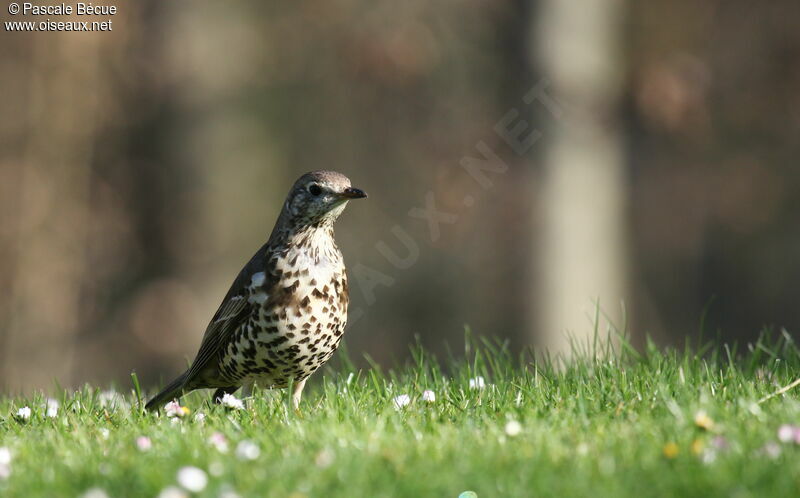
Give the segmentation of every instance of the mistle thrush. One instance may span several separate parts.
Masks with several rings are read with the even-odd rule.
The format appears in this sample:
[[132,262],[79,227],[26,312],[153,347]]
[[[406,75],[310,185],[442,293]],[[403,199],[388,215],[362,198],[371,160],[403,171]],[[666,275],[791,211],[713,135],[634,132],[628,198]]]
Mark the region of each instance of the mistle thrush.
[[368,197],[363,191],[352,187],[349,178],[334,171],[316,171],[301,176],[290,191],[270,237],[239,273],[206,330],[198,353],[188,370],[147,403],[146,409],[155,409],[187,392],[202,388],[215,388],[214,400],[253,382],[268,388],[284,388],[293,382],[292,400],[296,410],[307,378],[329,360],[339,345],[346,323],[349,298],[347,279],[342,255],[335,242],[333,225],[350,200]]

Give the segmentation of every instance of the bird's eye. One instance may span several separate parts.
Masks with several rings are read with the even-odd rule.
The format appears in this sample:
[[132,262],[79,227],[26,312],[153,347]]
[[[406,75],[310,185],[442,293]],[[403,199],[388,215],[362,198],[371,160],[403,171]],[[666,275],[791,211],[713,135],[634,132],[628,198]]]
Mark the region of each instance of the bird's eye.
[[311,184],[308,188],[309,193],[310,193],[315,196],[319,196],[322,192],[322,188],[317,184]]

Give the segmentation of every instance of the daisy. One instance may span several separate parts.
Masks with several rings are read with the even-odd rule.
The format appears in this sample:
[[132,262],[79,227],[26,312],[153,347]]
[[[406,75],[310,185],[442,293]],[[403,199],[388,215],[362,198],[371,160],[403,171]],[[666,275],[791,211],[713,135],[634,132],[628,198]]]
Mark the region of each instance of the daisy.
[[513,437],[519,435],[522,431],[522,427],[519,422],[515,420],[510,420],[505,426],[505,432],[508,436]]
[[190,410],[186,407],[181,406],[177,401],[171,401],[164,406],[164,409],[167,416],[171,418],[176,417],[182,417],[190,413]]
[[45,408],[46,416],[49,418],[54,418],[58,416],[59,403],[56,399],[48,398],[46,401]]
[[0,480],[5,480],[10,476],[11,472],[11,466],[12,456],[10,450],[6,447],[0,447]]
[[149,437],[145,436],[139,436],[136,440],[136,445],[139,450],[143,452],[148,451],[152,448],[152,443]]
[[108,498],[108,494],[101,488],[91,488],[85,492],[82,496],[82,498]]
[[221,453],[228,453],[228,443],[226,437],[222,433],[218,432],[214,432],[208,439],[209,444]]
[[708,431],[712,430],[714,426],[714,422],[708,415],[705,411],[701,410],[695,414],[694,421],[695,425],[700,428]]
[[403,394],[398,396],[393,399],[393,403],[396,410],[400,410],[410,404],[411,400],[410,396]]
[[175,486],[170,486],[165,488],[159,493],[158,498],[187,498],[188,496],[183,490]]
[[797,436],[800,431],[796,426],[791,425],[787,424],[783,424],[778,428],[777,436],[780,442],[784,443],[788,443],[796,441]]
[[469,388],[473,390],[483,390],[485,387],[485,381],[483,377],[482,376],[478,376],[469,380]]
[[236,455],[239,459],[246,460],[254,460],[258,458],[260,454],[260,449],[257,444],[252,441],[248,440],[242,440],[237,446],[236,451]]
[[237,410],[241,410],[245,408],[243,401],[228,393],[225,393],[220,401],[221,405],[229,408]]
[[180,468],[177,474],[177,482],[186,490],[197,493],[203,490],[207,486],[208,480],[207,474],[202,470],[196,467],[190,466]]
[[19,408],[16,414],[17,418],[21,419],[22,420],[28,420],[31,416],[32,412],[30,408],[28,406],[24,406],[24,407]]

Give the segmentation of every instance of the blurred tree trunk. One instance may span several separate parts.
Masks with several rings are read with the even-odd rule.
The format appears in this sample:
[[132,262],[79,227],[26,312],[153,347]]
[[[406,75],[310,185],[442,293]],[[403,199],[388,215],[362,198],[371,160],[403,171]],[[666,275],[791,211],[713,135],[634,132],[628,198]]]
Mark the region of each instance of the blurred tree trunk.
[[[539,278],[539,306],[536,310],[537,345],[553,354],[572,355],[572,339],[582,348],[594,341],[595,324],[601,340],[606,338],[609,327],[621,328],[625,320],[621,303],[626,293],[628,272],[626,251],[627,235],[625,207],[627,198],[624,157],[618,116],[623,58],[620,43],[624,3],[617,0],[590,0],[579,2],[565,2],[561,0],[542,0],[533,31],[532,51],[550,85],[550,90],[561,102],[563,112],[554,116],[544,142],[544,180],[537,215],[541,216]],[[599,323],[594,323],[598,304],[600,313]]]
[[34,386],[49,386],[56,380],[69,385],[75,358],[76,336],[79,330],[82,287],[87,269],[85,259],[89,221],[89,192],[94,138],[98,109],[96,95],[98,91],[98,51],[103,41],[99,36],[77,36],[72,33],[53,33],[52,36],[36,36],[31,39],[30,92],[27,104],[28,115],[21,115],[18,119],[27,120],[32,131],[16,151],[19,166],[16,181],[18,231],[14,234],[16,265],[9,287],[8,305],[10,314],[2,367],[3,378],[18,380],[3,387],[18,391]]

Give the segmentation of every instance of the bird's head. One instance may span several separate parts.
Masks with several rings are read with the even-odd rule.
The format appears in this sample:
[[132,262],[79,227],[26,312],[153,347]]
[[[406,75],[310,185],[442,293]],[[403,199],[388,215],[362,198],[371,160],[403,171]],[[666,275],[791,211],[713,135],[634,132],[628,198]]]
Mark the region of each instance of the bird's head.
[[368,194],[357,188],[353,188],[349,179],[342,174],[334,171],[315,171],[304,174],[296,181],[287,198],[284,209],[293,223],[310,226],[320,226],[332,224],[343,211],[348,201],[354,199],[366,198]]

